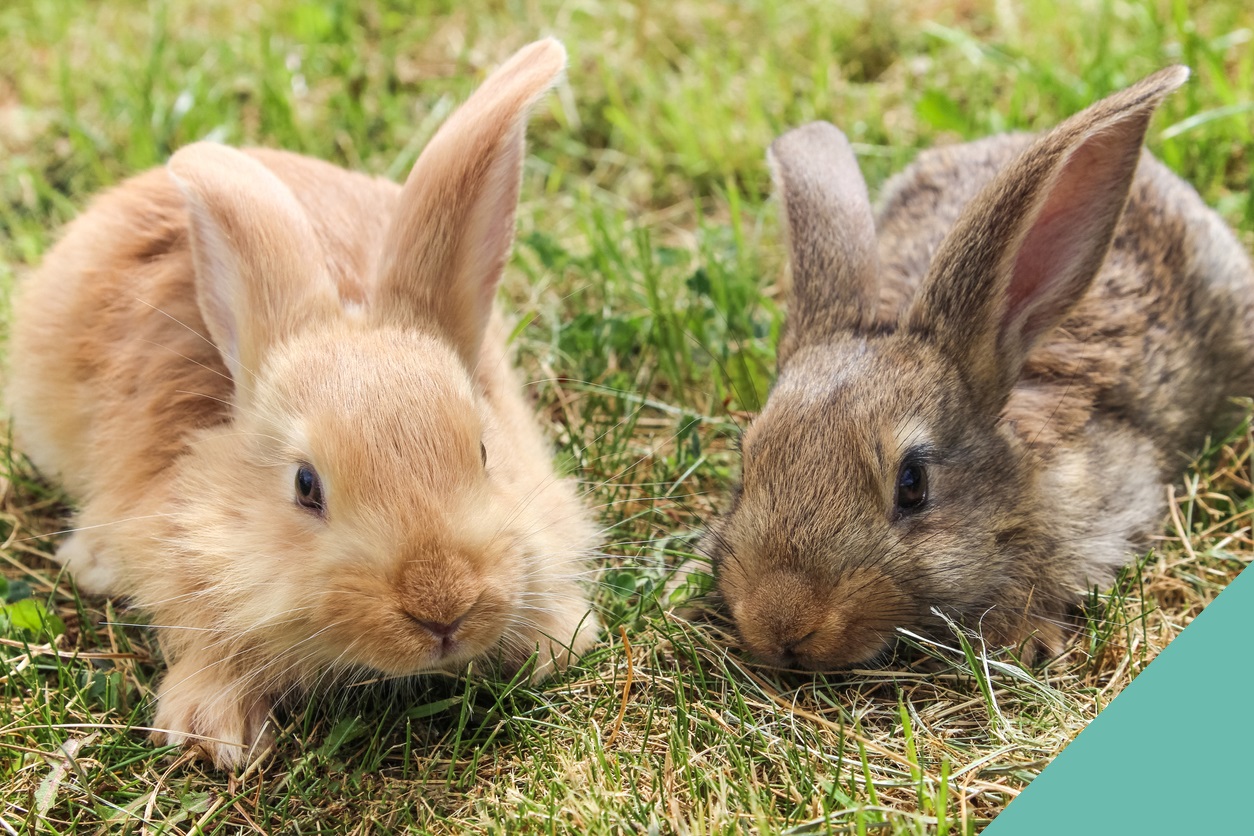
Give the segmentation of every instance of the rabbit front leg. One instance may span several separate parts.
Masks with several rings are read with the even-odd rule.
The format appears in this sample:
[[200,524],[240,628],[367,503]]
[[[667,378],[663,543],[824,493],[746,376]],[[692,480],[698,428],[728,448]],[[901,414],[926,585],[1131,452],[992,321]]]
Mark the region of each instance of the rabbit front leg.
[[255,676],[239,671],[228,656],[214,647],[192,649],[171,665],[159,688],[153,736],[161,745],[178,745],[197,749],[219,769],[231,769],[243,766],[255,759],[272,746],[274,737],[268,716],[273,703],[272,693],[263,693],[254,687]]
[[62,542],[53,558],[71,573],[78,588],[88,593],[108,595],[116,584],[116,571],[114,562],[109,559],[104,537],[89,526],[79,527]]
[[68,537],[61,542],[53,558],[68,571],[79,589],[90,594],[124,598],[133,595],[134,575],[133,556],[145,556],[163,548],[163,539],[168,533],[152,523],[165,519],[164,494],[158,490],[137,499],[132,495],[102,492],[86,502],[74,518]]
[[535,608],[529,618],[514,631],[514,641],[509,643],[520,653],[516,665],[522,665],[532,653],[536,654],[535,668],[530,675],[531,682],[536,683],[558,671],[563,670],[570,662],[583,654],[594,642],[600,631],[599,619],[588,609],[585,592],[574,582],[568,581],[554,584],[546,589],[544,606]]

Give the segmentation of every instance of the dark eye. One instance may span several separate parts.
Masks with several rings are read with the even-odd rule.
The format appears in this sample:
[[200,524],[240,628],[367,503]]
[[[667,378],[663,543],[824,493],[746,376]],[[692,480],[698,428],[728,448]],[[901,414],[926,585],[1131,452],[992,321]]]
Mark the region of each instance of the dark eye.
[[907,460],[900,469],[897,482],[896,497],[896,506],[902,512],[911,512],[919,510],[927,501],[927,472],[925,467],[921,462]]
[[486,467],[487,454],[485,445],[482,441],[480,446],[481,450],[481,460],[484,467]]
[[295,479],[296,498],[299,505],[320,515],[325,515],[325,504],[322,485],[319,476],[312,466],[303,464],[298,467]]

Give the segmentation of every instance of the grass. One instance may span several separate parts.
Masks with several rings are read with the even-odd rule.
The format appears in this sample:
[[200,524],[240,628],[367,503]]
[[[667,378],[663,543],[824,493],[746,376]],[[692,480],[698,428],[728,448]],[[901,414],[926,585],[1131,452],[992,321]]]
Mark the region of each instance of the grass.
[[1254,18],[1245,2],[1087,1],[1060,15],[1054,2],[877,3],[762,0],[724,5],[705,0],[429,2],[173,1],[8,0],[0,15],[0,285],[6,289],[32,266],[92,193],[203,137],[288,148],[393,178],[402,176],[443,116],[513,49],[543,33],[561,36],[572,53],[568,81],[534,119],[516,249],[501,300],[530,321],[518,338],[522,362],[555,429],[561,462],[586,482],[607,530],[605,570],[596,597],[608,626],[603,642],[567,674],[541,686],[453,678],[357,689],[282,706],[278,752],[240,775],[223,775],[150,745],[143,732],[160,666],[153,636],[114,602],[81,597],[46,557],[64,520],[62,500],[10,454],[0,519],[3,614],[0,619],[0,829],[8,832],[261,833],[467,832],[484,833],[973,833],[994,816],[1245,566],[1253,552],[1249,429],[1213,446],[1180,483],[1160,540],[1111,591],[1094,592],[1086,625],[1065,655],[1027,672],[960,633],[947,643],[918,643],[890,668],[828,676],[789,675],[752,667],[718,621],[692,623],[675,614],[663,589],[668,568],[692,550],[692,533],[717,512],[736,469],[733,439],[768,391],[782,316],[782,253],[763,149],[782,130],[818,117],[838,122],[853,139],[872,190],[920,148],[1003,130],[1040,128],[1170,61],[1190,64],[1194,80],[1165,104],[1149,143],[1254,245]]

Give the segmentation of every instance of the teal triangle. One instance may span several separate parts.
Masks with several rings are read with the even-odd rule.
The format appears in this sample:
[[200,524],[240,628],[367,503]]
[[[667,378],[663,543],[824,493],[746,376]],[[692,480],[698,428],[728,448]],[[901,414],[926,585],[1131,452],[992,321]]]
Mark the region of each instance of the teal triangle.
[[1249,710],[1254,692],[1254,664],[1248,643],[1254,639],[1254,572],[1242,572],[1102,713],[983,831],[986,836],[1035,836],[1039,834],[1117,834],[1254,833],[1254,764],[1254,719]]

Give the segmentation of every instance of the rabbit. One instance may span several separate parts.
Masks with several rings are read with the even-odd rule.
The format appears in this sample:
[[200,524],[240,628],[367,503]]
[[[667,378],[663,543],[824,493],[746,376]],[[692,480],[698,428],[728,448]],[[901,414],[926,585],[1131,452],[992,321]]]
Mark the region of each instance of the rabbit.
[[1167,489],[1211,431],[1230,431],[1243,414],[1233,398],[1254,395],[1254,268],[1234,235],[1192,189],[1141,148],[1149,120],[1163,98],[1187,80],[1188,68],[1173,66],[1099,102],[1042,135],[1004,135],[928,151],[886,183],[874,215],[850,145],[837,127],[819,121],[787,132],[767,153],[788,243],[793,293],[778,350],[779,374],[765,405],[741,437],[741,476],[727,509],[709,528],[700,545],[713,563],[716,593],[751,657],[778,667],[829,671],[887,660],[901,629],[936,638],[958,623],[992,646],[1015,648],[1025,665],[1061,653],[1087,593],[1110,582],[1162,523]]
[[599,533],[572,482],[555,476],[550,451],[507,354],[508,329],[493,300],[513,239],[528,113],[565,70],[566,50],[551,38],[523,47],[447,120],[420,155],[403,187],[290,153],[197,142],[176,151],[165,168],[145,172],[97,198],[20,288],[12,327],[10,405],[15,442],[41,473],[59,482],[80,510],[56,556],[83,590],[124,599],[151,618],[168,666],[156,698],[157,742],[191,747],[223,769],[248,763],[273,742],[266,718],[277,696],[338,676],[458,671],[479,658],[514,671],[536,656],[534,679],[562,667],[596,638],[598,627],[583,580]]

